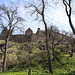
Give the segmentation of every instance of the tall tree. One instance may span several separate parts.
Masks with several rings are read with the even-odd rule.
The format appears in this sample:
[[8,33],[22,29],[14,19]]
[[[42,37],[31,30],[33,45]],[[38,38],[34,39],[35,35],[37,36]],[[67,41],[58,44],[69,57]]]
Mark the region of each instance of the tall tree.
[[36,49],[35,45],[31,46],[30,44],[26,44],[26,48],[24,45],[25,49],[23,50],[26,50],[28,53],[28,67],[29,65],[28,69],[29,67],[28,75],[31,75],[31,68],[32,58],[31,54],[34,52],[32,51]]
[[9,39],[15,27],[16,28],[20,28],[16,25],[22,21],[24,20],[22,18],[18,16],[18,11],[17,13],[18,7],[14,5],[16,4],[11,3],[11,6],[7,6],[3,4],[0,5],[0,27],[4,29],[5,27],[9,30],[8,31],[5,35],[5,42],[4,55],[3,63],[2,70],[4,73],[6,70],[6,63],[7,51],[7,47]]
[[67,40],[66,48],[67,48],[66,54],[68,54],[69,52],[70,56],[71,57],[72,57],[74,52],[75,46],[75,39],[73,37],[73,33],[70,33],[68,37],[66,38]]
[[[74,25],[73,25],[71,16],[72,12],[72,8],[71,4],[72,0],[63,0],[63,5],[64,3],[66,13],[68,17],[70,26],[75,36],[75,30]],[[69,9],[69,10],[68,11],[68,9]]]
[[[49,69],[49,73],[53,73],[51,60],[51,54],[49,48],[48,39],[48,35],[47,24],[45,18],[45,13],[44,15],[45,9],[45,0],[41,0],[41,2],[36,5],[37,4],[32,4],[28,7],[32,7],[36,9],[32,12],[32,14],[37,13],[37,19],[38,19],[40,15],[42,18],[43,24],[44,22],[45,29],[46,41],[46,48],[48,56]],[[40,10],[40,8],[41,8],[41,9]]]
[[56,58],[55,51],[55,47],[60,44],[63,40],[64,39],[64,35],[60,34],[62,35],[60,35],[59,31],[56,27],[52,26],[48,29],[50,29],[49,34],[49,41],[51,44],[53,54],[53,58],[52,61],[55,61],[55,56]]

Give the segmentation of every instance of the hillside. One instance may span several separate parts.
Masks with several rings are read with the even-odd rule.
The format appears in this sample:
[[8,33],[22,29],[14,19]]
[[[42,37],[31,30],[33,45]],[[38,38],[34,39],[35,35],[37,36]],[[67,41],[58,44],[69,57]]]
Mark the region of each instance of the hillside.
[[[48,62],[47,55],[47,51],[45,49],[45,42],[44,40],[39,42],[34,43],[32,42],[20,43],[10,42],[8,43],[7,56],[7,72],[27,72],[29,67],[29,63],[32,71],[33,72],[38,72],[36,71],[43,73],[48,73],[48,64],[47,60]],[[63,45],[58,45],[60,46],[56,46],[55,51],[56,58],[55,61],[52,61],[52,65],[54,74],[59,75],[64,75],[62,74],[67,75],[71,74],[69,75],[74,75],[75,73],[75,59],[74,61],[75,57],[75,52],[71,58],[70,55],[65,53],[66,49],[67,50],[65,46]],[[3,54],[0,50],[0,71],[1,69],[3,58]],[[52,52],[52,48],[50,47],[51,54],[51,58],[53,58]],[[0,43],[4,43],[4,41],[2,40],[0,40]],[[69,50],[68,52],[70,52]],[[50,45],[51,47],[51,44]]]

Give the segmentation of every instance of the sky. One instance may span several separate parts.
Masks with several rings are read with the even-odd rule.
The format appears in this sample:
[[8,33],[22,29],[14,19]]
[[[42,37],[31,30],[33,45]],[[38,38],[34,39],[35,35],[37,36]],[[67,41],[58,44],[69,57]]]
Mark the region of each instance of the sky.
[[[46,22],[48,25],[49,26],[52,24],[58,27],[60,31],[61,30],[64,30],[68,32],[72,32],[72,31],[69,25],[68,18],[66,14],[65,9],[63,4],[59,2],[58,4],[57,1],[57,0],[56,1],[56,2],[50,0],[46,0],[49,2],[46,4],[45,13],[45,18]],[[36,17],[36,15],[32,15],[32,17],[30,14],[31,10],[30,12],[31,9],[29,9],[24,8],[24,5],[28,3],[32,3],[32,1],[33,1],[37,4],[36,0],[4,0],[0,0],[0,3],[3,3],[9,6],[10,1],[12,1],[10,2],[17,1],[15,2],[20,1],[21,2],[19,6],[19,10],[17,11],[19,11],[19,15],[25,19],[24,24],[23,22],[24,26],[24,31],[28,30],[26,29],[30,27],[33,31],[35,34],[37,30],[37,28],[41,28],[41,30],[44,30],[44,25],[42,21],[38,20],[34,20]],[[75,16],[73,13],[72,17],[72,21],[75,28]],[[22,34],[24,33],[18,30],[13,33],[15,34]],[[73,4],[75,4],[75,1],[73,0]],[[74,8],[72,9],[75,10]],[[73,8],[74,7],[75,7],[74,5]],[[32,11],[33,9],[32,7]]]

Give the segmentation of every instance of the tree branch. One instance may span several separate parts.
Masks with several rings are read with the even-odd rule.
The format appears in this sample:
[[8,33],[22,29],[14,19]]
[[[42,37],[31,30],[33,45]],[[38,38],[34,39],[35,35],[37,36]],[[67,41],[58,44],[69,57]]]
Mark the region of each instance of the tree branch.
[[7,18],[1,15],[0,16],[1,17],[2,17],[9,22]]
[[[67,16],[69,16],[69,14],[68,14],[67,4],[66,4],[67,2],[65,0],[63,0],[63,3],[65,5],[65,11],[66,11]],[[66,3],[65,2],[66,2]]]

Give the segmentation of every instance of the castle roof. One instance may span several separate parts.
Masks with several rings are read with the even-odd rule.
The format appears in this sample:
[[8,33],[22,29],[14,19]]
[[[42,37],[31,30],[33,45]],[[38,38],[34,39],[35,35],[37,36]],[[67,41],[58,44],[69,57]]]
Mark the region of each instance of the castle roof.
[[28,28],[26,31],[26,32],[29,31],[34,32],[30,29],[32,28]]

